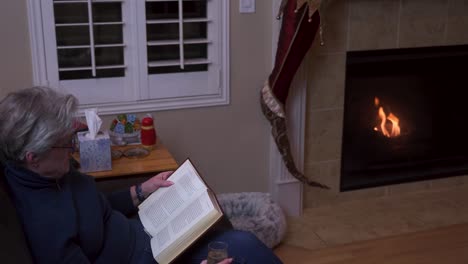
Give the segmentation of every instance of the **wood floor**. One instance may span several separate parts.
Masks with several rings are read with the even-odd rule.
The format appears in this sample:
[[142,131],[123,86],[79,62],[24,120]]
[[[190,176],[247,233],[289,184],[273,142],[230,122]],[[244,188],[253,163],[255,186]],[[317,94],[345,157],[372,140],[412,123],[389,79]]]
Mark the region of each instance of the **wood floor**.
[[284,245],[279,246],[275,251],[285,264],[352,264],[463,264],[468,263],[468,224],[459,224],[446,227],[441,227],[433,229],[395,236],[364,241],[314,250],[306,249],[294,246]]
[[367,199],[314,208],[307,208],[302,216],[297,218],[288,218],[288,232],[282,244],[274,250],[285,263],[298,264],[305,263],[322,264],[439,264],[468,263],[468,184],[443,190],[415,193],[377,199]]

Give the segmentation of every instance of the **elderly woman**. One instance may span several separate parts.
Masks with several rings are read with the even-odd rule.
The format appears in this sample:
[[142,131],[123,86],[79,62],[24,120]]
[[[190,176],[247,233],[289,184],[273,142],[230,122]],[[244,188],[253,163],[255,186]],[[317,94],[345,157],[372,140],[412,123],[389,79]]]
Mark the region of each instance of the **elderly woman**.
[[[139,200],[134,187],[105,196],[97,190],[92,177],[82,174],[70,166],[70,159],[73,149],[72,138],[74,134],[73,120],[77,104],[76,98],[71,95],[60,94],[52,89],[43,87],[34,87],[9,94],[0,103],[0,135],[1,157],[5,170],[5,177],[34,259],[38,263],[156,263],[150,251],[150,240],[137,217],[128,218],[136,213]],[[279,259],[263,244],[250,233],[232,230],[213,231],[201,239],[179,258],[180,263],[200,263],[207,255],[207,242],[215,240],[228,242],[231,255],[241,256],[249,263],[282,263]],[[140,184],[145,197],[162,187],[168,187],[174,183],[167,180],[172,172],[163,172]]]

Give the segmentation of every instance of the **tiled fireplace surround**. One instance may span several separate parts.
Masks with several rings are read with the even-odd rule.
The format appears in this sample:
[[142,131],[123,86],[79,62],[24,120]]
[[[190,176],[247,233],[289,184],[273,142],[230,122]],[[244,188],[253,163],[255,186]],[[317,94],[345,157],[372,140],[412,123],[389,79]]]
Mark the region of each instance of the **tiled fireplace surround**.
[[410,192],[421,192],[452,187],[468,182],[468,177],[463,176],[380,187],[339,193],[339,187],[342,129],[344,105],[344,87],[346,51],[447,45],[468,44],[468,1],[464,0],[324,0],[325,5],[322,16],[325,46],[319,46],[318,36],[305,61],[303,67],[307,67],[307,94],[304,171],[307,176],[330,186],[332,190],[320,190],[316,188],[304,187],[304,207],[308,208],[357,199],[379,197]]

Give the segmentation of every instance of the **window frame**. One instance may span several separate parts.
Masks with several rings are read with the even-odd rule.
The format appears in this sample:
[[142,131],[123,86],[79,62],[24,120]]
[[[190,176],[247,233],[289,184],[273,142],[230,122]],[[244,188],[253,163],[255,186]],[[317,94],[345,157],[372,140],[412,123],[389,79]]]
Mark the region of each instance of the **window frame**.
[[[123,39],[126,46],[132,46],[130,61],[125,61],[126,67],[132,67],[133,74],[125,85],[130,87],[126,87],[124,97],[130,100],[117,102],[99,103],[81,103],[78,111],[81,115],[84,109],[97,106],[100,114],[132,113],[187,108],[226,105],[230,103],[229,34],[229,0],[207,0],[217,2],[216,18],[218,22],[217,27],[220,34],[215,36],[221,44],[215,49],[219,57],[216,61],[219,70],[206,75],[210,82],[214,82],[216,86],[207,91],[192,88],[182,94],[183,87],[170,87],[176,91],[163,98],[150,99],[149,97],[154,95],[154,90],[149,87],[147,79],[153,76],[147,74],[147,69],[142,66],[146,60],[146,48],[143,52],[141,47],[146,46],[146,26],[139,17],[146,17],[137,12],[144,10],[146,0],[124,0],[121,5],[128,5],[129,12],[133,14],[130,21],[124,22],[131,25],[131,35]],[[48,86],[66,92],[74,92],[60,86],[56,80],[49,80],[50,72],[55,68],[48,66],[47,59],[53,59],[46,56],[46,49],[52,48],[56,51],[56,44],[52,47],[46,44],[46,30],[43,24],[43,19],[45,0],[27,0],[33,78],[33,84]],[[159,78],[171,77],[175,75],[182,77],[186,84],[190,84],[192,73],[178,73],[176,74],[161,74]],[[128,38],[134,39],[131,43],[127,42]],[[55,65],[59,66],[55,56]],[[84,83],[88,80],[97,80],[95,79],[85,79]],[[75,83],[84,82],[79,80]]]

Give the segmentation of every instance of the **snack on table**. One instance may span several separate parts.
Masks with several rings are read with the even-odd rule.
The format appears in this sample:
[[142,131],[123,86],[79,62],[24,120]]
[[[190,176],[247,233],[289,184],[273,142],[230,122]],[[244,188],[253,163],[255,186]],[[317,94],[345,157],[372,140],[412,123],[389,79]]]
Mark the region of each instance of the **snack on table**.
[[135,114],[119,114],[111,123],[109,131],[110,136],[113,144],[116,145],[126,145],[132,143],[140,143],[140,133],[141,125],[140,121]]

